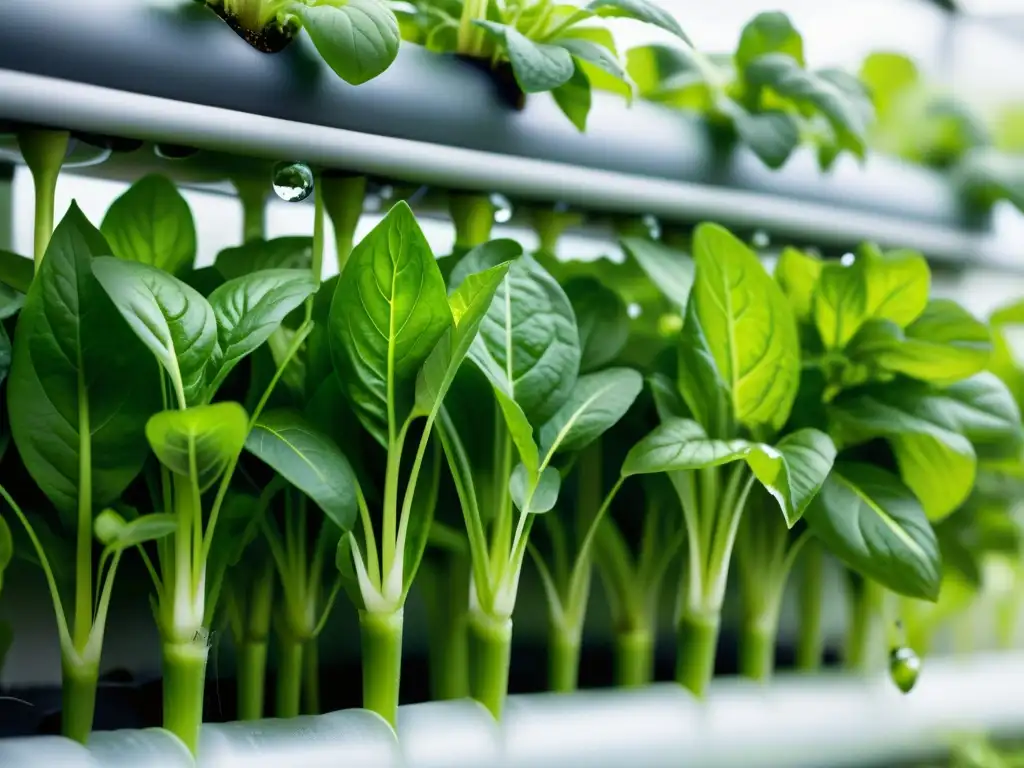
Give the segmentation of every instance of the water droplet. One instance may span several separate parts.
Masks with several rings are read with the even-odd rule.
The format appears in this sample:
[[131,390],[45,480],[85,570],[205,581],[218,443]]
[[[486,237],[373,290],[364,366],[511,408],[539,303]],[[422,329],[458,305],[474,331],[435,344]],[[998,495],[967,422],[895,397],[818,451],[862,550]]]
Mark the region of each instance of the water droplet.
[[906,646],[902,646],[893,649],[890,654],[889,666],[891,679],[903,693],[909,693],[916,684],[921,668],[921,660],[914,650]]
[[660,239],[662,231],[660,221],[654,216],[650,214],[647,214],[642,217],[642,224],[648,231],[650,237],[655,240]]
[[273,188],[278,197],[287,202],[300,202],[306,199],[312,193],[314,185],[313,172],[307,164],[299,162],[281,162],[274,167],[272,178]]
[[856,256],[852,253],[846,253],[841,257],[840,262],[842,266],[847,267],[851,266],[855,261]]
[[491,194],[490,199],[491,203],[495,210],[494,219],[495,223],[506,223],[511,220],[513,213],[513,208],[511,203],[505,195],[497,194]]
[[760,229],[754,232],[751,239],[751,243],[754,248],[758,250],[763,250],[769,248],[771,243],[770,237],[767,231]]
[[630,303],[627,307],[627,312],[630,318],[636,319],[640,316],[642,312],[642,308],[640,304],[633,302],[635,303]]
[[385,183],[378,188],[377,193],[381,201],[391,200],[395,194],[395,190],[393,186]]
[[180,145],[163,143],[154,145],[154,154],[164,159],[174,160],[187,158],[197,153],[199,149]]

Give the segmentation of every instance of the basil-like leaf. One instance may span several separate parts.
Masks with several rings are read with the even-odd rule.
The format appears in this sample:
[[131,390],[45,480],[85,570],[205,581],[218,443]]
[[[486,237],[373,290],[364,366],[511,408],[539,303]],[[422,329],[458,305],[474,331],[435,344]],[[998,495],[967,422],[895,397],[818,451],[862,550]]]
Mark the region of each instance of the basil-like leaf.
[[397,20],[389,8],[377,0],[348,0],[344,3],[332,2],[310,5],[294,2],[288,9],[296,15],[323,59],[340,78],[353,85],[362,84],[378,76],[388,68],[397,56],[400,38]]
[[552,97],[558,106],[580,132],[585,132],[590,109],[592,105],[592,90],[590,81],[579,62],[574,60],[574,70],[571,78],[552,90]]
[[153,451],[163,466],[179,476],[195,479],[201,492],[211,487],[240,453],[245,443],[248,430],[248,416],[240,404],[232,402],[219,402],[208,405],[199,405],[180,410],[166,410],[154,414],[146,424],[145,435]]
[[780,53],[788,55],[801,66],[805,66],[803,38],[785,13],[774,11],[759,13],[744,26],[734,58],[738,69],[742,71],[753,61],[763,55],[770,53]]
[[573,452],[581,450],[613,426],[624,416],[638,396],[643,386],[643,380],[640,374],[628,368],[613,368],[585,375],[579,378],[567,401],[539,431],[540,454],[547,456],[550,452]]
[[823,264],[820,259],[791,247],[784,247],[775,266],[774,276],[785,294],[798,320],[805,321],[811,320],[815,292]]
[[677,37],[692,47],[692,44],[673,14],[667,10],[646,0],[592,0],[583,8],[601,17],[618,17],[634,19],[654,25]]
[[620,243],[627,254],[634,258],[649,278],[670,301],[682,310],[686,310],[694,281],[695,269],[693,260],[686,254],[653,241],[635,237],[622,238]]
[[217,254],[214,266],[227,281],[250,273],[270,269],[309,269],[312,261],[312,238],[304,236],[287,236],[268,240],[258,239],[250,240],[241,245],[224,249]]
[[575,71],[575,64],[569,51],[559,45],[536,42],[528,38],[513,27],[495,22],[476,19],[473,23],[487,32],[491,37],[504,44],[517,83],[522,91],[527,94],[550,91],[567,82],[572,78]]

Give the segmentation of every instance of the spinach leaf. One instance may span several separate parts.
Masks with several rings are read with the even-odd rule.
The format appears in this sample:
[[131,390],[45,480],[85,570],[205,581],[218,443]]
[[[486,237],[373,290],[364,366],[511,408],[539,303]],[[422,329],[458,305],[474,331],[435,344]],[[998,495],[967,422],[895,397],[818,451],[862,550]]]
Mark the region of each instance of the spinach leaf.
[[353,85],[362,84],[378,76],[388,68],[397,56],[400,38],[397,20],[388,7],[377,0],[334,0],[313,5],[292,2],[288,8],[296,14],[324,61],[344,80]]
[[248,416],[240,404],[232,402],[220,402],[207,405],[198,405],[180,410],[166,410],[154,414],[146,424],[145,435],[153,451],[163,466],[180,477],[195,478],[201,493],[211,487],[240,453],[245,443],[248,430]]

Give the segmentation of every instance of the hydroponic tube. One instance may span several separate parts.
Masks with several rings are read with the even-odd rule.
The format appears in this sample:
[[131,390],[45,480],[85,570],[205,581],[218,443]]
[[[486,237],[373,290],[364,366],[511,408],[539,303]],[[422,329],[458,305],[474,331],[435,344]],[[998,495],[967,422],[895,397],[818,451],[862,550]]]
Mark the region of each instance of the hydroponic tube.
[[[401,707],[397,738],[380,717],[358,709],[315,717],[203,726],[197,768],[260,768],[295,764],[307,768],[346,765],[368,768],[494,766],[504,768],[666,768],[683,765],[712,768],[862,768],[942,755],[959,734],[1013,735],[1024,728],[1024,689],[1008,682],[1024,676],[1024,656],[999,654],[959,659],[930,659],[914,693],[903,697],[884,676],[864,680],[839,674],[804,677],[784,674],[767,687],[739,679],[716,680],[707,700],[701,704],[675,684],[662,684],[645,689],[511,696],[500,727],[474,702],[438,702]],[[27,768],[45,764],[76,768],[123,768],[133,765],[173,768],[190,765],[179,741],[161,731],[123,731],[94,734],[88,749],[57,736],[0,740],[0,764],[7,768]]]

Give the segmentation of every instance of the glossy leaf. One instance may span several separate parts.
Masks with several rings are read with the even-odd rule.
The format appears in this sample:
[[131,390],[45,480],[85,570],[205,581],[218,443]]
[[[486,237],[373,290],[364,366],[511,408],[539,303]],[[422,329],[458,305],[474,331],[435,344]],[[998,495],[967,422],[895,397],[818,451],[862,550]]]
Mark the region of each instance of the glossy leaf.
[[553,90],[571,79],[576,69],[571,53],[561,46],[532,41],[513,27],[494,22],[476,19],[473,23],[483,29],[491,36],[504,44],[517,84],[524,93],[536,93]]
[[213,310],[217,325],[217,343],[206,370],[208,398],[213,396],[221,383],[237,363],[266,341],[279,327],[289,313],[301,305],[317,288],[317,282],[309,271],[294,269],[266,269],[229,280],[210,294],[208,301]]
[[629,452],[623,464],[621,473],[625,476],[707,468],[721,465],[742,459],[749,453],[751,444],[744,440],[721,440],[709,438],[701,425],[692,420],[676,418],[666,421],[635,445]]
[[574,71],[571,78],[551,91],[554,101],[566,116],[581,133],[586,131],[587,121],[592,104],[592,90],[590,82],[581,64],[577,60],[574,64]]
[[156,357],[184,398],[184,405],[195,403],[201,398],[205,382],[206,367],[216,348],[217,334],[215,315],[208,301],[191,287],[161,270],[144,264],[104,257],[93,260],[93,272],[129,326]]
[[580,371],[585,372],[603,367],[613,362],[623,350],[629,338],[629,319],[626,304],[618,293],[594,278],[578,277],[569,280],[562,286],[572,305],[575,314],[580,340],[581,354]]
[[643,386],[643,380],[640,374],[629,368],[612,368],[580,376],[569,398],[547,423],[539,429],[539,439],[541,454],[546,457],[550,452],[573,452],[580,451],[617,423],[624,416],[638,396]]
[[357,502],[358,481],[346,457],[331,439],[305,420],[299,412],[288,410],[276,410],[263,413],[245,440],[245,448],[315,502],[329,519],[343,532],[351,529],[358,513]]
[[681,310],[685,310],[689,301],[695,273],[694,261],[687,254],[650,240],[634,237],[627,237],[620,241],[623,248],[629,256],[635,259],[650,279],[667,298]]
[[81,451],[87,447],[91,456],[89,481],[94,506],[99,509],[115,500],[141,470],[147,453],[143,430],[147,417],[160,407],[158,370],[92,274],[95,255],[110,252],[103,238],[74,203],[54,232],[18,320],[6,396],[11,433],[25,468],[74,529],[81,481]]
[[733,414],[729,389],[718,369],[707,339],[701,327],[696,303],[692,303],[687,307],[678,349],[679,353],[677,383],[679,392],[689,411],[711,437],[730,437],[733,433]]
[[100,229],[110,246],[112,254],[118,258],[152,266],[170,273],[179,273],[192,265],[196,255],[196,231],[191,209],[170,179],[161,175],[151,174],[140,179],[112,203],[103,220]]
[[114,509],[106,509],[98,515],[94,523],[95,536],[103,545],[113,550],[121,550],[171,535],[177,530],[179,522],[176,514],[166,513],[152,513],[127,521]]
[[648,23],[665,30],[690,45],[690,40],[680,26],[673,14],[664,8],[646,0],[592,0],[585,6],[586,10],[603,17],[615,17],[628,18]]
[[548,466],[540,475],[539,479],[535,485],[531,483],[528,469],[522,464],[518,464],[513,471],[510,481],[510,494],[514,504],[523,514],[543,514],[553,509],[557,501],[561,485],[561,476],[556,468]]
[[239,404],[232,402],[220,402],[208,405],[198,405],[182,410],[167,410],[154,414],[146,424],[145,433],[151,447],[163,466],[179,476],[194,477],[201,492],[212,486],[241,451],[245,443],[248,430],[248,416]]
[[362,423],[381,444],[388,445],[392,433],[397,431],[413,404],[415,378],[421,366],[453,322],[442,277],[428,243],[405,201],[397,203],[387,215],[353,250],[339,280],[330,309],[331,353],[339,378]]
[[320,55],[336,74],[349,84],[358,85],[373,79],[385,71],[397,56],[400,40],[397,20],[387,5],[377,0],[348,0],[344,3],[331,2],[312,5],[293,3],[288,10],[297,15]]
[[791,528],[803,515],[807,507],[820,490],[832,468],[836,455],[836,449],[830,437],[825,433],[812,429],[803,429],[787,435],[773,447],[763,445],[754,447],[745,459],[759,481],[776,500],[784,514],[787,526]]
[[941,564],[938,541],[919,503],[912,492],[895,476],[875,466],[856,463],[837,463],[823,487],[808,508],[804,518],[816,536],[846,565],[898,593],[932,601],[937,598],[941,579]]
[[218,253],[214,265],[227,281],[250,273],[269,269],[309,269],[312,259],[312,238],[303,236],[288,236],[267,240],[257,239],[248,241],[242,245],[225,249]]
[[695,311],[717,369],[730,395],[732,412],[738,422],[752,428],[769,425],[777,429],[785,423],[796,395],[800,371],[799,348],[795,318],[779,287],[765,271],[754,253],[725,229],[716,225],[701,224],[694,235],[694,258],[697,270],[692,293]]

